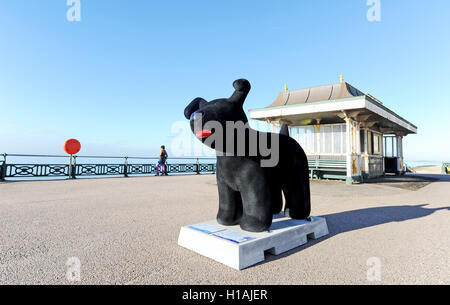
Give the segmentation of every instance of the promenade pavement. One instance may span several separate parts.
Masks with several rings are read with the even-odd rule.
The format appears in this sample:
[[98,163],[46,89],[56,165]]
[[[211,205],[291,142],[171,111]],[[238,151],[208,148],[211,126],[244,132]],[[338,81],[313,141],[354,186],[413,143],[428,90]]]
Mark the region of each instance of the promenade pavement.
[[450,284],[450,178],[433,174],[434,182],[425,179],[426,175],[408,176],[406,180],[350,185],[340,181],[311,181],[312,215],[325,217],[331,234],[278,256],[267,255],[267,261],[240,271],[235,270],[179,246],[177,242],[180,227],[215,218],[218,204],[217,188],[214,175],[193,175],[187,176],[113,178],[46,181],[0,182],[0,284],[71,284],[67,277],[68,259],[74,257],[81,263],[80,284],[324,284]]

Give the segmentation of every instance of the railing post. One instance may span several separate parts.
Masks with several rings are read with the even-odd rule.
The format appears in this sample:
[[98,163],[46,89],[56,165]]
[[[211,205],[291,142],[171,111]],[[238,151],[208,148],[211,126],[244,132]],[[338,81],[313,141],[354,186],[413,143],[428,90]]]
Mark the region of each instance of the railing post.
[[71,179],[76,179],[76,160],[77,156],[75,156],[77,155],[73,156],[73,162],[72,166],[71,173],[70,172]]
[[68,179],[71,179],[72,173],[72,159],[73,157],[71,153],[69,157],[69,162],[68,175]]
[[199,165],[199,160],[200,159],[196,158],[196,174],[200,174]]
[[128,169],[127,171],[128,163],[128,158],[126,155],[124,158],[124,177],[128,177]]
[[4,152],[3,157],[4,158],[2,164],[0,168],[0,181],[4,181],[6,176],[6,158],[7,154],[5,153]]

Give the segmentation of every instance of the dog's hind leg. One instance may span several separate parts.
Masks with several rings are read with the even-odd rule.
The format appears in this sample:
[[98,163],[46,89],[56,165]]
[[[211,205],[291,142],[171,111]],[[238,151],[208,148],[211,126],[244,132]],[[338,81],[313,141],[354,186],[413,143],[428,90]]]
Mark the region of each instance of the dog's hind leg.
[[275,186],[271,186],[271,198],[272,214],[278,214],[281,212],[282,208],[282,195],[280,186],[276,185]]
[[307,169],[299,169],[297,168],[292,172],[295,173],[291,179],[287,183],[283,188],[283,192],[286,200],[285,211],[286,216],[288,216],[294,219],[306,219],[309,217],[311,209],[310,191],[309,178],[309,174]]

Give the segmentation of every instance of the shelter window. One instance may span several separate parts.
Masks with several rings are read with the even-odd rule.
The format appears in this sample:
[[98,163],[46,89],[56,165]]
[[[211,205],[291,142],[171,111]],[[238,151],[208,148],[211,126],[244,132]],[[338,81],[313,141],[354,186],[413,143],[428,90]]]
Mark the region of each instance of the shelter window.
[[397,157],[397,140],[395,136],[389,136],[389,135],[384,137],[384,156],[387,157]]
[[382,137],[380,134],[373,132],[368,132],[369,136],[369,151],[371,155],[380,155],[382,151],[381,148],[382,141]]
[[317,154],[340,155],[344,154],[346,148],[345,143],[346,139],[345,134],[345,124],[333,124],[331,125],[303,126],[298,128],[294,138],[298,141],[307,154]]
[[360,145],[361,153],[367,153],[365,145],[365,132],[364,130],[360,130]]

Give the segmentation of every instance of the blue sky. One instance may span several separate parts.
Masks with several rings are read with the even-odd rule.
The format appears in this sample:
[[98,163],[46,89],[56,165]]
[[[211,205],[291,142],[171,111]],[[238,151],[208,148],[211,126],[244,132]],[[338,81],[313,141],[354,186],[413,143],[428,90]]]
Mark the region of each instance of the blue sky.
[[446,0],[419,1],[381,0],[381,22],[369,22],[366,17],[369,7],[364,0],[333,1],[195,0],[186,1],[102,0],[81,0],[81,22],[70,22],[66,20],[67,0],[0,0],[0,152],[17,153],[62,153],[62,143],[69,138],[78,138],[82,144],[81,154],[120,155],[155,155],[161,143],[169,146],[174,136],[170,129],[174,122],[184,120],[183,111],[187,103],[199,95],[208,100],[231,95],[233,79],[244,77],[252,82],[252,90],[244,106],[245,110],[268,106],[287,83],[289,90],[337,82],[340,74],[353,86],[376,97],[404,118],[418,126],[420,134],[407,136],[404,142],[405,158],[412,160],[450,160],[450,142],[447,135],[450,130],[448,86],[450,82],[450,17],[450,2]]

